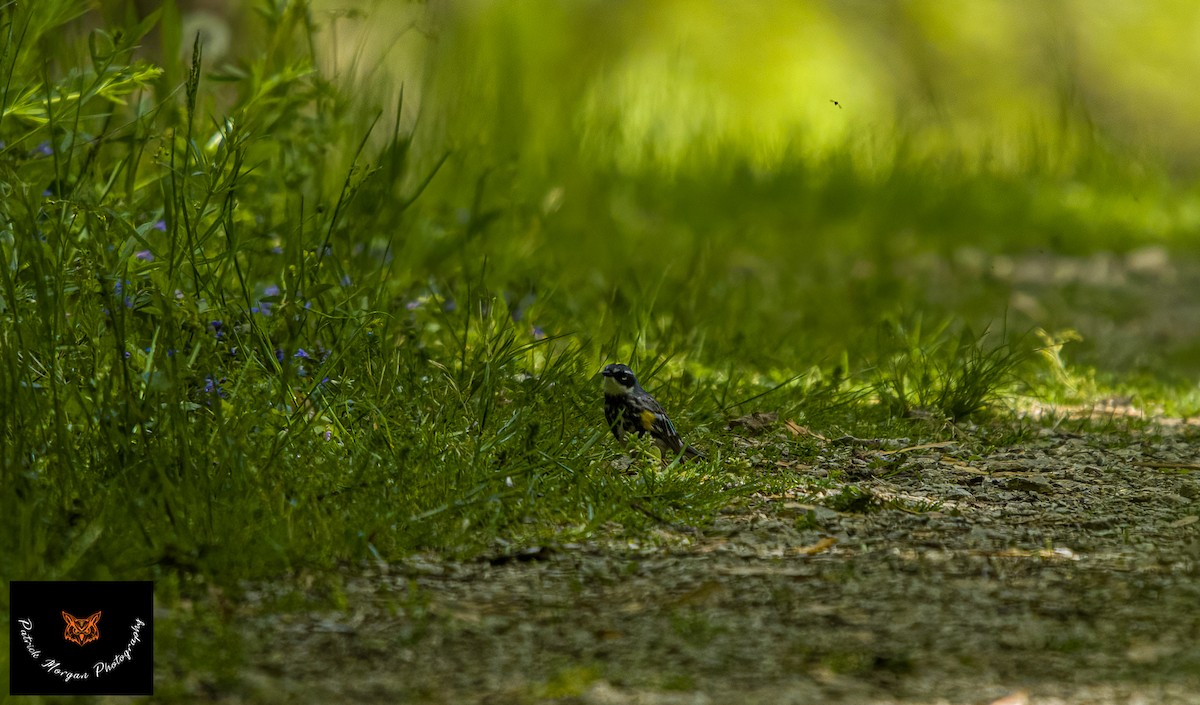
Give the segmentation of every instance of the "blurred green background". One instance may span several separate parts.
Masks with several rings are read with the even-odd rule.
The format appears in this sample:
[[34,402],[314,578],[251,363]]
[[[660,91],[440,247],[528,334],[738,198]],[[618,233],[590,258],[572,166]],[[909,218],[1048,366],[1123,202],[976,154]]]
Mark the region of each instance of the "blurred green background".
[[[426,162],[451,155],[434,187],[465,195],[481,171],[501,175],[490,188],[543,213],[526,265],[576,273],[571,286],[606,290],[645,271],[663,270],[666,297],[689,275],[706,277],[723,298],[747,292],[747,301],[728,303],[740,321],[770,318],[763,346],[771,349],[801,336],[837,347],[886,315],[916,310],[969,319],[979,328],[1004,320],[1012,330],[1077,328],[1085,339],[1071,347],[1078,360],[1112,371],[1185,379],[1200,371],[1200,348],[1190,334],[1200,322],[1187,296],[1191,255],[1200,226],[1196,181],[1200,96],[1187,85],[1200,67],[1200,8],[1188,2],[844,2],[463,2],[362,5],[362,16],[339,22],[337,63],[343,74],[359,76],[355,92],[385,111],[403,86],[405,124],[415,126],[414,145]],[[658,266],[624,266],[630,258]]]
[[768,173],[796,161],[813,161],[853,151],[865,171],[886,174],[898,140],[920,155],[937,155],[977,168],[1024,173],[1033,167],[1072,172],[1075,160],[1096,143],[1170,165],[1178,176],[1194,176],[1198,151],[1193,123],[1200,101],[1186,81],[1200,66],[1200,50],[1194,40],[1200,24],[1200,8],[1189,2],[1014,2],[979,0],[964,3],[831,1],[730,3],[689,0],[641,3],[457,2],[364,4],[338,56],[360,55],[359,65],[376,69],[374,56],[386,56],[378,70],[390,79],[363,88],[386,95],[404,84],[414,97],[411,108],[429,115],[429,139],[454,135],[456,144],[480,143],[520,154],[534,163],[559,162],[576,153],[593,165],[695,172],[732,158],[744,161],[758,173]]

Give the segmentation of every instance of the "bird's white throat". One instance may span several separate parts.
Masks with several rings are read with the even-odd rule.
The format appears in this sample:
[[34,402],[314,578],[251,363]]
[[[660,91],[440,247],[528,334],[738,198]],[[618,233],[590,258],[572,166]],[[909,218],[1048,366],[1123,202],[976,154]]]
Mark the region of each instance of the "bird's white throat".
[[632,391],[632,388],[626,387],[623,386],[612,377],[603,377],[603,390],[605,394],[616,396],[628,394]]

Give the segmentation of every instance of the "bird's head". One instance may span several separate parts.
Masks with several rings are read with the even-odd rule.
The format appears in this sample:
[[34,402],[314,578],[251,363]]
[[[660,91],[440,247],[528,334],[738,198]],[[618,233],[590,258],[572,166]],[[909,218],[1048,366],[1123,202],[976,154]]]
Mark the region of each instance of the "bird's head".
[[632,393],[639,385],[633,371],[626,365],[617,363],[608,365],[602,370],[604,392],[609,395],[623,395]]

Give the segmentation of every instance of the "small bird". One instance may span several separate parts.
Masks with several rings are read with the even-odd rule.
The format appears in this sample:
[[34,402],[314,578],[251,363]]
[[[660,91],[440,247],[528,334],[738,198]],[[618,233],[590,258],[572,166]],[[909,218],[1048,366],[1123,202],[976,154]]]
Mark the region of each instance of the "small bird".
[[705,459],[704,455],[693,447],[684,443],[660,404],[640,386],[631,368],[623,364],[609,364],[602,371],[605,401],[604,406],[605,417],[616,438],[623,442],[627,433],[634,433],[641,437],[649,433],[656,447],[663,453],[664,460],[682,455],[682,461],[694,458]]

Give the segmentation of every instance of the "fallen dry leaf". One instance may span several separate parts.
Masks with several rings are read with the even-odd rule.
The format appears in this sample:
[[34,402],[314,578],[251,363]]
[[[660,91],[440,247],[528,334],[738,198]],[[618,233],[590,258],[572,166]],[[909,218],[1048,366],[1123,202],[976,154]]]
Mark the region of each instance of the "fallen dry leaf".
[[1030,702],[1029,693],[1025,690],[1018,690],[993,701],[988,705],[1026,705]]
[[807,427],[801,426],[792,420],[785,420],[785,427],[791,432],[793,436],[798,436],[803,435],[812,437],[824,442],[829,442],[828,438],[818,433],[811,431]]
[[793,548],[790,552],[796,555],[812,555],[823,552],[833,547],[837,542],[836,538],[826,537],[810,545]]

